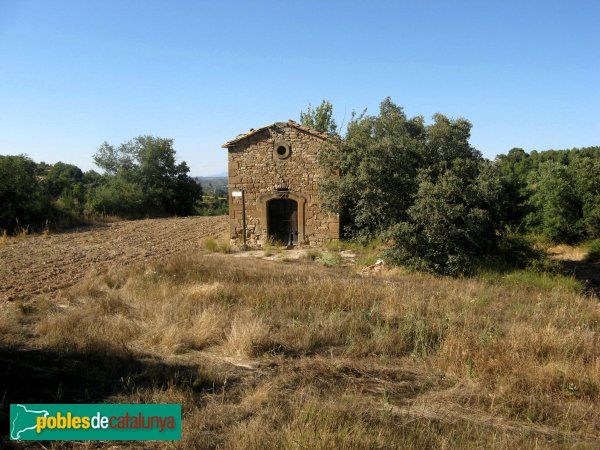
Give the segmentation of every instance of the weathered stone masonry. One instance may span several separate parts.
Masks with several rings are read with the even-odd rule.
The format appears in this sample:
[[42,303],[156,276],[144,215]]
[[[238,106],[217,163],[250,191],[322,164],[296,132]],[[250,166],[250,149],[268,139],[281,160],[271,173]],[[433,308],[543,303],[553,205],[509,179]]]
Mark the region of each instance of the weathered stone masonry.
[[292,234],[294,244],[305,245],[319,245],[329,240],[339,238],[339,218],[337,214],[328,214],[321,209],[318,193],[318,184],[323,172],[317,161],[317,155],[328,135],[300,125],[293,121],[275,123],[238,136],[222,146],[228,149],[229,183],[229,210],[231,239],[242,240],[242,205],[240,197],[232,197],[232,192],[243,190],[245,198],[247,241],[249,245],[262,245],[270,238]]

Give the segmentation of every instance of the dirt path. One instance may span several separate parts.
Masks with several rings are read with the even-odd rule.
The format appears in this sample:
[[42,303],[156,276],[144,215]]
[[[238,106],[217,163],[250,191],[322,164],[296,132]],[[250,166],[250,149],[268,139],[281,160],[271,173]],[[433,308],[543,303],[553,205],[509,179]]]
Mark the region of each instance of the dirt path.
[[138,220],[140,221],[126,221],[84,228],[64,233],[9,239],[5,244],[0,246],[0,301],[29,298],[40,293],[49,292],[71,285],[80,280],[88,271],[102,269],[112,265],[122,265],[146,259],[158,259],[185,250],[200,249],[202,240],[208,237],[217,237],[226,233],[228,224],[224,216]]

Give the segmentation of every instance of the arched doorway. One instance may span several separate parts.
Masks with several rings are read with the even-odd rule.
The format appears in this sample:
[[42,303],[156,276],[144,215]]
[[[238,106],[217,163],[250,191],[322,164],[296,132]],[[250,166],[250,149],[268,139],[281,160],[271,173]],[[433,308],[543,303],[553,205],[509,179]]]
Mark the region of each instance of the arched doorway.
[[268,234],[271,239],[284,245],[297,245],[298,241],[298,205],[296,201],[289,199],[274,199],[267,202],[268,216]]

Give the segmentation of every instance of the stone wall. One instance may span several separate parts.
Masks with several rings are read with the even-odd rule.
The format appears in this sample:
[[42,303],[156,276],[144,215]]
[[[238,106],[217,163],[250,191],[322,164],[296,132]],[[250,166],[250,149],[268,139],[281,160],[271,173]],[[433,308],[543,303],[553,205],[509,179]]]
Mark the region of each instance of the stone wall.
[[[267,239],[267,201],[284,196],[298,202],[298,241],[300,245],[319,245],[329,240],[339,238],[339,218],[337,214],[327,214],[321,209],[317,186],[322,176],[322,170],[317,163],[317,155],[324,141],[323,135],[316,132],[312,133],[305,128],[284,123],[278,123],[239,140],[228,143],[229,187],[229,207],[231,239],[242,241],[242,209],[241,198],[231,196],[232,191],[244,190],[245,199],[247,239],[249,245],[261,246]],[[283,159],[278,156],[276,149],[280,143],[288,143],[290,150],[289,156]]]

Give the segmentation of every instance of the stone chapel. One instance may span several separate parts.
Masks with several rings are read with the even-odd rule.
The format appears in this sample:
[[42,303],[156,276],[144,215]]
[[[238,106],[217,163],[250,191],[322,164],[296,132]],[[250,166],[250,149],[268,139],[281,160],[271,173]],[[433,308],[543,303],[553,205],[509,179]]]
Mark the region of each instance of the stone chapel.
[[317,156],[323,144],[330,136],[289,120],[264,126],[239,135],[222,145],[228,152],[229,217],[231,238],[240,241],[243,237],[243,227],[245,222],[247,243],[251,246],[260,246],[267,242],[288,246],[309,245],[320,245],[332,239],[339,239],[340,233],[339,215],[322,211],[317,186],[324,170],[318,165]]

